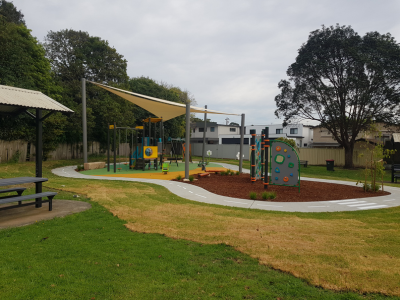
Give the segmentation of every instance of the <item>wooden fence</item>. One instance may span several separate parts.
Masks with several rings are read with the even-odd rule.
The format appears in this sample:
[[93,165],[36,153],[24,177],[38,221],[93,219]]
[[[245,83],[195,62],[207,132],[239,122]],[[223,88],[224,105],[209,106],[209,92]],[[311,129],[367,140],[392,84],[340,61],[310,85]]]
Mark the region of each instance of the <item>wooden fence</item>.
[[[345,153],[344,149],[326,148],[300,148],[299,155],[300,160],[307,160],[310,165],[326,165],[326,160],[331,159],[335,160],[335,166],[343,166],[345,162]],[[19,150],[19,162],[23,162],[27,160],[34,161],[35,159],[35,146],[30,144],[30,155],[27,154],[28,143],[21,140],[17,140],[9,142],[0,140],[0,163],[8,162]],[[61,144],[56,150],[49,153],[49,157],[48,160],[63,160],[83,158],[82,144]],[[353,153],[353,159],[354,165],[360,167],[365,166],[365,158],[368,154],[368,150],[356,146]],[[100,148],[100,143],[96,142],[89,142],[88,147],[88,155],[95,154],[106,154],[105,150]],[[129,143],[121,143],[119,149],[117,149],[117,155],[128,158],[130,149],[129,147]],[[166,149],[166,153],[170,153],[170,145],[164,145]],[[400,150],[396,154],[396,159],[400,160]],[[110,151],[111,160],[114,154],[111,150]],[[364,157],[359,156],[364,152]],[[391,159],[387,159],[388,163],[390,163]]]

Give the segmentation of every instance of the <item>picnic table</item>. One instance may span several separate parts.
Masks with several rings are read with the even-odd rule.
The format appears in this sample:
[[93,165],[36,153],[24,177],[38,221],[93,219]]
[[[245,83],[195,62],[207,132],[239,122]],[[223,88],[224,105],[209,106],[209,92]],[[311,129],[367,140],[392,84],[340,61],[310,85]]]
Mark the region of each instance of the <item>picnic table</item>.
[[[17,192],[17,195],[11,195],[0,197],[0,204],[2,204],[14,202],[18,202],[18,205],[7,206],[5,207],[1,207],[0,210],[4,210],[19,207],[31,205],[35,205],[36,209],[42,206],[42,203],[49,203],[49,211],[53,210],[52,209],[52,201],[53,197],[58,193],[54,192],[42,192],[42,183],[49,180],[47,178],[37,177],[17,177],[15,178],[0,179],[0,187],[4,186],[17,185],[31,183],[35,183],[36,187],[36,193],[29,195],[21,195],[27,189],[22,187],[17,187],[5,189],[0,189],[0,194],[3,193]],[[31,202],[22,204],[22,201],[31,199],[35,199],[35,202]],[[49,200],[42,200],[42,197],[47,197]]]

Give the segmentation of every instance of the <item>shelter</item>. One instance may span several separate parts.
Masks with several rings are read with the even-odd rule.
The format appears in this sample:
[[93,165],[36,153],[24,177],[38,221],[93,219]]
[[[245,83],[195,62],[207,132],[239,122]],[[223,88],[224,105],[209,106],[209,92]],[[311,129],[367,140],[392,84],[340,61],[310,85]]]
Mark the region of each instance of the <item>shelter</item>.
[[[70,109],[40,92],[31,90],[0,85],[0,114],[16,116],[22,113],[26,113],[31,117],[36,120],[36,177],[42,177],[42,124],[45,119],[55,112],[60,112],[69,115],[75,112]],[[33,108],[35,111],[35,115],[28,110]],[[44,117],[43,115],[43,111],[49,111]],[[36,193],[40,193],[41,191],[36,190]]]
[[[190,145],[190,113],[204,113],[206,119],[206,114],[212,114],[235,115],[239,116],[241,114],[236,114],[210,110],[210,109],[191,106],[189,100],[185,104],[169,101],[135,93],[91,81],[87,81],[123,98],[130,102],[135,104],[150,112],[164,121],[166,121],[184,114],[186,115],[186,142]],[[85,156],[85,145],[87,145],[85,128],[86,124],[86,104],[86,96],[85,79],[82,77],[82,94],[84,110],[83,113],[83,121],[84,135],[83,139],[84,151],[84,160],[87,161],[87,153]],[[243,153],[244,125],[244,114],[242,114],[241,135],[241,143],[240,152]],[[185,158],[185,178],[188,179],[189,173],[189,158],[188,154]],[[242,153],[240,159],[239,171],[242,172]]]

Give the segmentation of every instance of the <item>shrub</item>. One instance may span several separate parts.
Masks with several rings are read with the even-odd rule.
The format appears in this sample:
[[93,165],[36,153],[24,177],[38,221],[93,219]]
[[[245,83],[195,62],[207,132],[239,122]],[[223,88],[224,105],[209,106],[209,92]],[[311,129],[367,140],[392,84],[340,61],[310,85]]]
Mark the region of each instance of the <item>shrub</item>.
[[269,199],[275,199],[277,195],[275,191],[271,191],[273,192],[269,192]]
[[237,170],[235,174],[237,175],[240,175],[240,172],[238,171]]
[[257,193],[255,192],[250,192],[249,197],[251,198],[249,199],[256,200],[257,196]]
[[19,161],[19,157],[20,159],[21,154],[19,150],[17,150],[12,156],[8,162],[11,163],[18,163]]
[[267,200],[268,198],[268,193],[267,192],[263,192],[262,195],[262,199]]
[[176,178],[176,180],[180,181],[182,178],[181,174],[180,176],[179,174]]
[[194,181],[194,176],[190,175],[189,177],[189,181],[192,182]]
[[84,170],[84,166],[82,165],[78,165],[77,168],[78,171],[83,171]]

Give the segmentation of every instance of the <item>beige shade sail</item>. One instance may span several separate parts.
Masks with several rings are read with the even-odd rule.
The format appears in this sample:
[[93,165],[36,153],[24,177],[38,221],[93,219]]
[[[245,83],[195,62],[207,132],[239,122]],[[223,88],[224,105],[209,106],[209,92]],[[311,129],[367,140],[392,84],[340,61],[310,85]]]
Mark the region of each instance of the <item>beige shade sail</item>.
[[[144,95],[139,94],[116,88],[105,85],[99,83],[87,81],[98,86],[104,89],[125,99],[130,102],[135,104],[150,112],[156,116],[163,119],[163,121],[169,120],[178,116],[186,114],[186,105],[184,104],[174,102],[160,99]],[[191,106],[189,112],[194,113],[220,114],[227,115],[241,115],[239,114],[235,114],[222,112]]]

